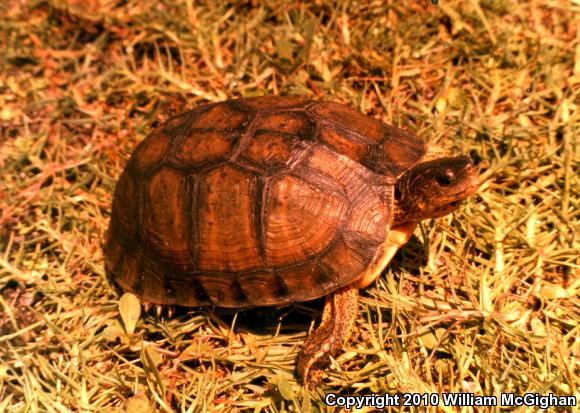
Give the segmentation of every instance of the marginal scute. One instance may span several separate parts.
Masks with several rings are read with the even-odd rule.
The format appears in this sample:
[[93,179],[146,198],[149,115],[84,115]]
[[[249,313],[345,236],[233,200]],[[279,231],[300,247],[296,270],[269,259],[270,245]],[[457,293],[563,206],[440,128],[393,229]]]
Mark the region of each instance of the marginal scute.
[[280,288],[277,284],[276,279],[276,275],[272,273],[252,273],[238,276],[238,282],[249,302],[253,303],[256,305],[272,305],[277,303],[287,292],[287,288]]
[[234,143],[234,139],[223,132],[215,131],[193,131],[178,145],[176,152],[175,157],[186,165],[192,167],[198,167],[213,162],[224,160],[232,150]]
[[284,282],[291,297],[295,297],[294,300],[300,300],[300,296],[308,295],[311,297],[318,297],[336,288],[337,284],[333,279],[324,277],[325,282],[318,272],[317,264],[316,260],[310,260],[293,267],[283,268],[275,271]]
[[117,281],[124,289],[135,292],[135,288],[139,278],[141,276],[140,271],[140,255],[138,252],[128,249],[122,253],[118,262],[112,268],[120,275],[117,279]]
[[127,168],[122,174],[118,181],[113,200],[113,219],[115,222],[116,230],[129,237],[135,239],[138,229],[138,184],[134,180],[129,170]]
[[139,173],[144,173],[153,166],[157,165],[162,159],[169,147],[172,140],[170,136],[161,130],[156,130],[151,134],[136,148],[134,156],[132,158]]
[[257,184],[257,177],[249,172],[243,171],[228,165],[213,170],[201,178],[200,191],[198,202],[199,224],[199,246],[198,270],[233,272],[262,268],[263,264],[258,244],[257,228],[255,224],[256,214],[255,196]]
[[266,261],[269,266],[277,266],[294,262],[298,263],[319,253],[334,239],[348,207],[347,202],[336,194],[326,193],[291,175],[283,175],[276,179],[272,184],[266,200],[265,239]]
[[167,285],[164,273],[160,269],[160,268],[149,260],[144,260],[142,267],[141,281],[142,293],[144,296],[148,297],[148,301],[154,304],[160,303],[169,304],[175,304],[175,298],[174,294],[168,294],[166,287]]
[[243,112],[238,111],[223,103],[212,105],[210,108],[198,115],[191,125],[190,128],[218,128],[222,130],[235,129],[240,128],[248,119],[248,114]]
[[266,130],[287,133],[287,134],[298,135],[302,133],[307,127],[307,122],[304,117],[289,113],[274,113],[260,116],[254,121],[256,130]]
[[104,254],[105,264],[106,268],[113,271],[115,267],[120,261],[124,253],[123,247],[120,243],[119,236],[114,233],[114,229],[112,225],[110,225],[105,234]]
[[254,136],[245,150],[242,154],[243,157],[263,167],[268,168],[285,165],[289,160],[293,147],[294,140],[288,137],[275,132],[263,131],[259,131]]
[[319,265],[327,272],[331,274],[335,274],[337,279],[343,279],[348,277],[346,276],[354,277],[362,272],[368,264],[369,260],[368,258],[358,254],[356,250],[350,248],[342,236],[322,257]]
[[247,300],[242,291],[240,290],[234,277],[228,274],[218,275],[206,275],[202,274],[197,276],[197,278],[201,286],[212,303],[217,304],[221,307],[242,307],[247,306]]
[[144,207],[142,229],[142,237],[148,250],[154,251],[167,266],[186,270],[192,268],[192,261],[190,253],[187,202],[188,192],[186,185],[186,177],[176,170],[168,167],[163,167],[156,171],[145,184]]
[[324,125],[329,125],[351,131],[355,132],[362,136],[378,142],[382,141],[384,128],[383,123],[375,119],[369,117],[349,107],[333,102],[321,102],[309,110],[317,116],[318,120]]
[[409,169],[416,164],[419,159],[426,153],[426,145],[411,133],[403,130],[385,125],[386,132],[384,141],[382,144],[382,151],[388,158],[391,163],[396,166],[397,170],[405,170]]
[[190,306],[211,305],[212,303],[206,295],[201,286],[197,281],[195,275],[188,275],[187,278],[181,279],[168,279],[167,282],[170,285],[175,296],[175,303],[184,306]]
[[317,139],[335,150],[339,153],[346,155],[352,160],[359,161],[363,159],[368,149],[369,143],[360,138],[356,135],[352,134],[349,136],[347,132],[337,130],[327,125],[320,125],[318,130]]

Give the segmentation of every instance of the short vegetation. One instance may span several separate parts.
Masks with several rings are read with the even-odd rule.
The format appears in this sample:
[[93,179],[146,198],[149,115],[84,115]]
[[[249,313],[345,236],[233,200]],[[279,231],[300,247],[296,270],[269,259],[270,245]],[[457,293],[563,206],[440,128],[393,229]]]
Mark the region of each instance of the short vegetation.
[[[580,51],[577,1],[439,0],[437,7],[426,0],[332,2],[328,1],[7,0],[0,5],[0,412],[258,412],[341,411],[324,403],[325,394],[467,393],[499,397],[500,393],[578,395],[580,252]],[[329,364],[318,388],[305,392],[293,376],[296,353],[319,317],[323,301],[245,312],[177,308],[174,313],[141,310],[130,296],[121,297],[104,273],[102,246],[109,219],[115,182],[135,146],[162,121],[186,108],[230,98],[265,94],[300,95],[342,102],[448,149],[451,154],[469,154],[480,169],[482,184],[478,194],[452,215],[422,223],[408,245],[400,251],[379,281],[362,292],[357,328],[346,348]],[[432,411],[480,411],[440,405]],[[514,409],[498,406],[487,411],[506,412]],[[537,411],[525,406],[516,411]]]

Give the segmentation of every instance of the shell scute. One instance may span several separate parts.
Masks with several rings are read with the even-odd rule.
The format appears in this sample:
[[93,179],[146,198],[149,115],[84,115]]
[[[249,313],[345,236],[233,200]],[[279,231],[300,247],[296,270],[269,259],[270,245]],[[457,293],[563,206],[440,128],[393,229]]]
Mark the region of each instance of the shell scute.
[[426,147],[425,143],[421,141],[412,133],[396,128],[385,125],[385,137],[379,152],[383,155],[382,159],[377,159],[379,167],[383,165],[395,171],[397,175],[415,165],[418,161],[426,152]]
[[320,265],[324,272],[337,275],[342,273],[355,274],[362,273],[370,261],[368,256],[360,255],[357,251],[352,249],[341,236],[332,246],[320,259]]
[[309,129],[309,122],[304,116],[300,116],[296,113],[273,113],[259,116],[255,121],[255,128],[258,130],[266,130],[280,132],[295,135],[300,135]]
[[338,128],[358,134],[362,139],[366,138],[378,142],[382,141],[384,132],[383,123],[373,118],[371,118],[349,107],[333,102],[321,102],[310,108],[310,112],[315,115],[319,122],[332,128]]
[[306,294],[313,297],[319,297],[336,288],[339,285],[335,282],[335,278],[324,273],[321,274],[317,264],[317,260],[310,260],[301,263],[300,265],[283,268],[276,270],[276,272],[285,285],[290,299],[300,301],[302,297]]
[[199,214],[198,221],[199,232],[198,257],[198,270],[233,272],[249,270],[263,267],[258,238],[257,229],[255,224],[258,212],[254,201],[258,187],[258,178],[250,172],[226,164],[218,168],[212,170],[200,178],[200,190],[197,205],[198,210],[190,212]]
[[369,146],[374,144],[374,142],[368,142],[367,140],[363,139],[356,135],[349,135],[326,125],[320,125],[318,129],[317,139],[335,150],[339,153],[343,154],[356,161],[359,161],[363,159],[367,153]]
[[159,262],[156,262],[149,257],[143,256],[142,261],[140,275],[134,286],[135,290],[140,294],[146,297],[153,303],[163,302],[170,305],[176,304],[175,293],[171,287]]
[[346,221],[345,233],[351,232],[360,234],[360,236],[372,242],[379,242],[386,237],[386,231],[389,229],[392,218],[392,208],[394,193],[393,187],[389,185],[376,185],[356,198]]
[[271,272],[267,273],[254,273],[239,275],[238,278],[238,282],[248,301],[252,303],[261,302],[265,305],[272,305],[284,299],[288,292],[286,285],[282,283],[277,275]]
[[192,128],[206,128],[210,127],[225,130],[239,129],[249,120],[250,116],[249,112],[241,111],[231,105],[219,103],[210,106],[204,111],[197,115],[189,127]]
[[[140,252],[134,250],[123,248],[122,254],[120,254],[117,262],[113,266],[115,273],[121,275],[116,280],[125,290],[141,293],[136,291],[136,286],[139,284],[139,280],[141,276],[141,256]],[[108,245],[110,250],[118,248],[110,244],[117,242],[113,240]]]
[[138,231],[138,221],[135,217],[139,210],[139,183],[133,177],[130,168],[127,168],[120,177],[115,191],[115,195],[113,199],[113,208],[115,212],[112,219],[115,221],[115,227],[111,229],[134,240]]
[[161,162],[173,141],[173,137],[162,130],[155,131],[138,146],[132,159],[137,172],[141,174],[144,173],[151,168],[157,165]]
[[167,266],[184,270],[192,269],[193,264],[190,252],[189,237],[190,239],[189,219],[187,210],[189,193],[186,183],[186,178],[180,171],[167,167],[161,167],[152,174],[144,185],[144,192],[142,232],[142,239],[147,250],[154,251]]
[[[312,155],[308,159],[305,168],[309,173],[316,172],[328,177],[340,187],[341,191],[345,193],[351,202],[354,202],[358,197],[366,194],[369,190],[369,182],[373,180],[373,175],[368,170],[349,158],[332,151],[325,147],[319,147],[312,151]],[[330,183],[327,187],[331,187]]]
[[184,279],[182,274],[179,279],[169,277],[167,281],[170,286],[175,298],[175,303],[184,306],[188,306],[211,305],[212,303],[202,286],[197,280],[196,275],[189,275]]
[[200,167],[209,164],[226,160],[233,148],[238,137],[235,135],[228,134],[220,131],[193,131],[178,143],[175,153],[175,158],[188,167]]
[[260,166],[266,168],[279,167],[286,164],[290,158],[294,145],[294,141],[286,136],[274,132],[264,131],[260,131],[256,133],[246,149],[242,154],[243,157]]
[[224,274],[221,276],[201,274],[196,276],[199,284],[207,296],[210,302],[225,307],[243,307],[248,305],[248,300],[244,293],[241,289],[235,277],[229,274]]
[[336,194],[330,194],[310,185],[301,179],[290,175],[282,175],[272,182],[266,201],[265,233],[264,240],[265,252],[267,265],[274,267],[290,263],[300,263],[307,258],[317,255],[334,239],[348,208],[348,201]]

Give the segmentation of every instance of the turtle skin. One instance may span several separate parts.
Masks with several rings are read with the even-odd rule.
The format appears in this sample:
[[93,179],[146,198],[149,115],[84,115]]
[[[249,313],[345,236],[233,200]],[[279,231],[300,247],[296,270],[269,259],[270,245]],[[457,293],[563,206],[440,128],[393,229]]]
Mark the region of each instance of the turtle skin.
[[135,293],[152,304],[241,308],[276,305],[315,299],[354,282],[380,261],[384,243],[392,220],[394,184],[399,176],[419,161],[426,153],[426,145],[412,134],[384,124],[341,104],[290,97],[263,97],[228,101],[200,107],[172,118],[146,138],[135,150],[120,178],[113,199],[112,217],[105,247],[106,267],[112,279],[124,289]]

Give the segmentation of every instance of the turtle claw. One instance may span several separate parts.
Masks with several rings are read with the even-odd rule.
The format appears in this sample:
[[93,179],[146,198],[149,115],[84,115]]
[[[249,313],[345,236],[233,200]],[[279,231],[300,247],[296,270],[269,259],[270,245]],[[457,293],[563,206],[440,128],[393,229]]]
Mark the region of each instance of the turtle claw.
[[317,368],[311,368],[314,364],[313,362],[311,365],[306,367],[306,371],[302,372],[303,376],[299,374],[300,382],[306,390],[310,390],[315,389],[320,382],[321,382],[324,375],[324,370]]
[[174,306],[170,306],[154,305],[149,302],[143,302],[142,305],[145,313],[147,313],[153,308],[155,309],[155,313],[159,319],[166,311],[167,316],[171,319],[175,311],[175,307]]
[[302,349],[297,358],[297,372],[300,382],[307,388],[314,388],[321,381],[324,372],[318,368],[312,368],[316,365],[322,364],[329,358],[329,353],[325,353],[324,351],[320,351],[314,354],[310,354]]

